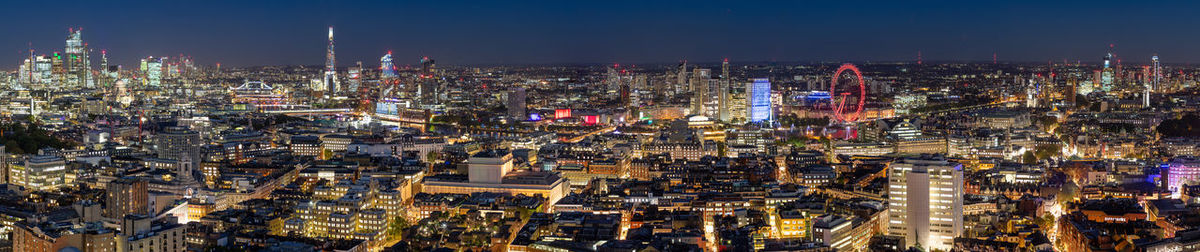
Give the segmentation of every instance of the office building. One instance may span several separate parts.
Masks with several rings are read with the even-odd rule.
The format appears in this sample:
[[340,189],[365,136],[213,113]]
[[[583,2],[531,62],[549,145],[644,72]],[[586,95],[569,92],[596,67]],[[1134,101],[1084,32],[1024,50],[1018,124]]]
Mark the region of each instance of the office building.
[[158,58],[150,57],[142,60],[142,66],[144,77],[143,86],[158,87],[162,85],[162,77],[163,73],[162,64],[162,60]]
[[388,53],[381,57],[380,78],[385,79],[397,78],[398,76],[396,72],[396,68],[393,62],[392,57],[392,53],[390,50]]
[[1177,157],[1171,160],[1168,164],[1164,165],[1164,170],[1162,173],[1166,182],[1166,187],[1171,193],[1171,198],[1179,198],[1184,185],[1194,184],[1200,180],[1200,159],[1190,156],[1185,157]]
[[513,165],[512,154],[502,150],[487,150],[472,155],[469,160],[467,176],[444,174],[425,177],[421,192],[437,194],[442,193],[469,194],[479,192],[489,192],[531,196],[539,195],[546,198],[551,204],[566,196],[570,189],[568,181],[557,172],[539,171],[513,171]]
[[939,158],[907,158],[889,163],[888,220],[888,234],[905,238],[905,246],[910,247],[920,244],[923,248],[947,250],[953,247],[953,239],[963,234],[963,165]]
[[66,173],[65,161],[61,157],[48,155],[35,155],[25,161],[23,166],[19,165],[11,165],[9,171],[9,183],[24,187],[28,190],[46,191],[55,190],[65,185]]
[[754,78],[747,88],[748,98],[748,113],[750,122],[760,122],[772,119],[771,84],[767,78]]
[[65,75],[66,85],[74,88],[85,87],[89,88],[93,86],[92,74],[88,57],[87,44],[82,41],[82,29],[78,29],[72,28],[69,35],[66,40],[64,65]]
[[526,111],[526,92],[525,88],[519,87],[514,87],[509,90],[507,105],[507,113],[510,120],[522,121],[527,118]]
[[156,135],[156,145],[159,158],[173,160],[178,162],[175,171],[178,176],[184,181],[193,181],[192,171],[195,167],[199,167],[199,164],[202,160],[200,156],[201,152],[201,146],[204,145],[198,132],[181,127],[170,127]]
[[126,177],[112,181],[106,185],[104,216],[114,219],[121,219],[130,214],[139,215],[150,214],[148,204],[148,182],[142,179],[131,177]]

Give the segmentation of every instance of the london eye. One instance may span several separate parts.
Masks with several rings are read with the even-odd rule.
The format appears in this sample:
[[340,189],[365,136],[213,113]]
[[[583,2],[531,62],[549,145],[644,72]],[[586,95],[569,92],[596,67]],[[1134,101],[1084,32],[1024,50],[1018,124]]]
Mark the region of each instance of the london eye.
[[866,87],[860,70],[853,64],[846,63],[840,66],[833,75],[830,87],[830,106],[835,119],[840,122],[852,122],[861,119],[866,99]]

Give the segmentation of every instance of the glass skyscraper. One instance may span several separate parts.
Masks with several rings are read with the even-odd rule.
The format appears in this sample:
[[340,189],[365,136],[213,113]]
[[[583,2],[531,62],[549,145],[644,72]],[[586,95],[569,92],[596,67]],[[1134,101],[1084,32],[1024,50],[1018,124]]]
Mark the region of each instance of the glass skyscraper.
[[771,103],[770,99],[771,95],[770,91],[771,87],[769,80],[766,78],[755,78],[748,88],[749,94],[749,122],[761,122],[765,120],[770,120],[772,112]]
[[392,60],[392,55],[390,51],[388,53],[381,57],[381,71],[380,78],[394,78],[398,77],[395,67]]

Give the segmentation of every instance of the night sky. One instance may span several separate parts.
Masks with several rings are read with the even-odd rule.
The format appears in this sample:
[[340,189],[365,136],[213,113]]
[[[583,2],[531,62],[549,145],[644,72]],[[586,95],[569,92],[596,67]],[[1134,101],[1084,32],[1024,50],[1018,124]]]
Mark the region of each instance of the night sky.
[[1115,44],[1118,56],[1128,63],[1147,62],[1155,52],[1167,63],[1200,62],[1200,1],[1145,3],[1141,1],[998,1],[990,3],[971,1],[922,2],[890,1],[626,1],[289,1],[7,1],[1,8],[0,69],[15,69],[31,42],[39,54],[62,50],[68,27],[84,27],[84,39],[95,51],[97,65],[99,49],[107,49],[113,62],[130,66],[145,56],[191,55],[199,64],[210,65],[218,61],[227,66],[323,64],[327,26],[335,26],[339,67],[359,62],[377,67],[379,56],[392,49],[397,66],[416,64],[421,55],[433,57],[441,64],[669,63],[684,59],[695,62],[716,62],[728,57],[733,62],[788,61],[912,61],[920,50],[927,61],[991,61],[994,52],[1001,61],[1038,62],[1099,61],[1109,44]]

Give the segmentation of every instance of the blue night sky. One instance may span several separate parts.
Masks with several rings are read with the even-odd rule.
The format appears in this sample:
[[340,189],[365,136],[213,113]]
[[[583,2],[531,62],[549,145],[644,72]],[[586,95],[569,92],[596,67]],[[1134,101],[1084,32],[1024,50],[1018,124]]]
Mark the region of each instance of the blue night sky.
[[732,61],[883,61],[914,60],[919,49],[927,61],[990,61],[995,52],[1001,61],[1044,62],[1099,61],[1110,42],[1126,63],[1147,62],[1155,52],[1167,63],[1200,62],[1199,2],[1191,1],[1145,3],[1141,1],[1004,1],[988,2],[966,1],[925,2],[893,1],[378,1],[69,1],[9,1],[0,11],[4,26],[0,26],[0,69],[15,69],[31,42],[39,54],[62,50],[68,27],[84,27],[84,38],[98,56],[99,49],[107,49],[113,62],[131,66],[139,57],[187,54],[204,66],[219,62],[227,66],[279,65],[290,64],[322,65],[327,25],[335,26],[339,66],[348,66],[359,60],[372,67],[387,50],[392,50],[398,66],[416,64],[421,55],[433,57],[441,64],[664,63],[686,59],[697,62],[715,62],[727,57]]

